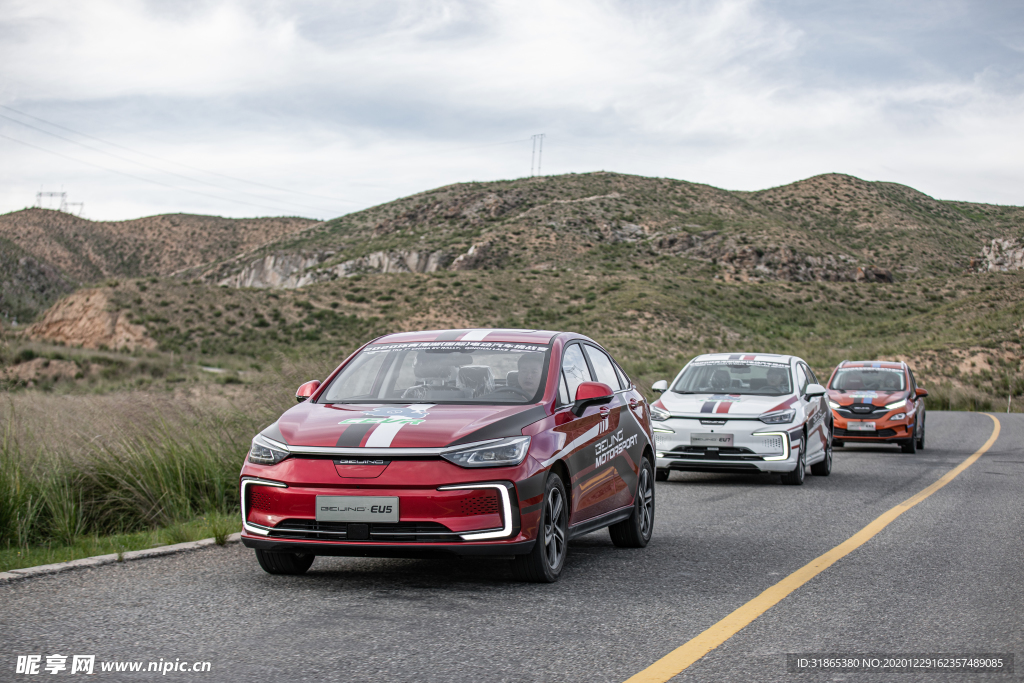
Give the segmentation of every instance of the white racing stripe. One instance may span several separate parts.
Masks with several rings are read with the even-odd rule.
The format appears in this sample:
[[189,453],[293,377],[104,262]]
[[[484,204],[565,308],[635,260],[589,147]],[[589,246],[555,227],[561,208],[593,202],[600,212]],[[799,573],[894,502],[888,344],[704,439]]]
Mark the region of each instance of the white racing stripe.
[[481,341],[493,331],[490,329],[479,329],[477,330],[472,330],[462,337],[459,341]]
[[[366,448],[383,448],[390,447],[393,440],[399,431],[409,423],[406,422],[380,423],[370,434],[364,446]],[[407,406],[417,412],[422,412],[425,418],[427,409],[432,407],[436,404],[412,404]]]
[[368,448],[381,447],[389,447],[397,434],[406,423],[387,423],[378,425],[370,434],[365,443],[364,447]]

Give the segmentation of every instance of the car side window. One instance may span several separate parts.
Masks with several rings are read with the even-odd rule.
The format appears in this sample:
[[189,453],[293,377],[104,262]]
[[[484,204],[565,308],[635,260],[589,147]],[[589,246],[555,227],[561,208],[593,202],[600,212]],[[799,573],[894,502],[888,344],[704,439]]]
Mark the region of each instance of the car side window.
[[808,382],[807,374],[802,364],[797,364],[796,369],[796,376],[798,391],[798,395],[803,396],[805,392]]
[[622,369],[616,363],[615,367],[622,389],[628,389],[632,386],[631,382]]
[[606,354],[595,347],[587,345],[584,348],[596,375],[596,381],[608,384],[612,389],[616,391],[620,389],[619,382],[615,369],[611,361]]
[[575,399],[577,389],[580,383],[584,382],[593,381],[582,350],[578,344],[569,345],[563,354],[562,368],[567,386],[568,397],[570,401]]
[[560,405],[566,405],[570,403],[565,376],[564,373],[560,373],[560,377],[558,393],[558,400]]
[[803,365],[804,368],[808,375],[809,381],[811,383],[821,384],[820,383],[813,371],[809,366]]
[[910,380],[909,389],[910,387],[910,392],[912,396],[915,394],[917,386],[916,379],[913,374],[912,369],[911,371],[908,366],[908,373]]

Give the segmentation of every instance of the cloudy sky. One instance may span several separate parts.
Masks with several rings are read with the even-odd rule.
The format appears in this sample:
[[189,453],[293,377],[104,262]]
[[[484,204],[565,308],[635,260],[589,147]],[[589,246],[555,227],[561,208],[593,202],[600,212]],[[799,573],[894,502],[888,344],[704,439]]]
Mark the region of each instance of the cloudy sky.
[[449,183],[523,177],[531,174],[532,134],[545,133],[541,172],[549,174],[603,170],[683,179],[731,189],[758,190],[830,171],[906,184],[940,198],[1024,205],[1024,4],[1016,0],[784,1],[446,0],[374,1],[304,0],[0,0],[0,213],[33,205],[38,191],[64,191],[92,219],[119,219],[166,212],[208,213],[228,216],[295,215],[327,218]]

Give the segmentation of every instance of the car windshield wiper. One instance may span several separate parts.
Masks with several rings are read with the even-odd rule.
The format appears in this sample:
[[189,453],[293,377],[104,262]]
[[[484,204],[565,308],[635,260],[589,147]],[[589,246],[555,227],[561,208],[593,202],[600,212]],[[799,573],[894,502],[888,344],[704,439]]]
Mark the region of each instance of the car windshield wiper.
[[712,392],[687,391],[671,390],[669,390],[673,393],[682,394],[689,394],[710,393],[714,393]]

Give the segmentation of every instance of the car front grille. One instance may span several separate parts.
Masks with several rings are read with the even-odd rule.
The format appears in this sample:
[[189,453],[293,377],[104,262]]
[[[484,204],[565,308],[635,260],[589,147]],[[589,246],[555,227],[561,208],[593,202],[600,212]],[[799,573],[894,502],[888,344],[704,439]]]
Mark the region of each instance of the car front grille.
[[893,429],[886,429],[874,431],[863,431],[861,430],[853,431],[837,428],[834,431],[834,437],[847,437],[851,438],[860,437],[877,437],[882,438],[895,436],[897,432]]
[[[459,534],[436,522],[351,524],[338,522],[322,522],[306,519],[285,519],[269,531],[269,537],[302,540],[367,541],[395,543],[400,542],[457,542],[461,540]],[[350,526],[356,527],[351,535],[355,538],[349,538]]]
[[839,415],[845,418],[863,419],[876,418],[882,417],[890,411],[884,407],[862,406],[870,409],[863,411],[852,410],[853,406],[847,406],[835,410]]
[[678,446],[670,451],[658,453],[660,457],[674,457],[690,459],[699,459],[716,460],[720,459],[741,460],[762,460],[760,456],[754,455],[754,451],[748,448],[736,447],[721,447],[717,449],[710,449],[700,446]]

